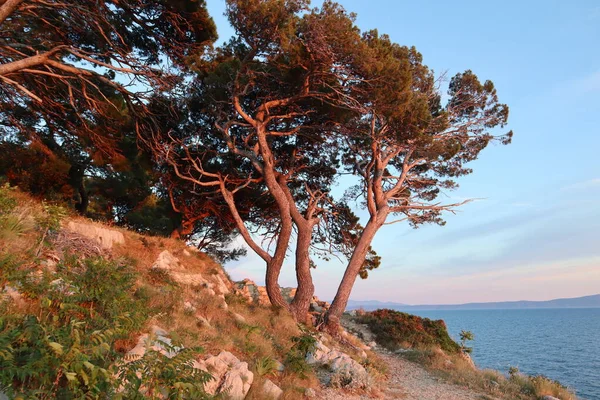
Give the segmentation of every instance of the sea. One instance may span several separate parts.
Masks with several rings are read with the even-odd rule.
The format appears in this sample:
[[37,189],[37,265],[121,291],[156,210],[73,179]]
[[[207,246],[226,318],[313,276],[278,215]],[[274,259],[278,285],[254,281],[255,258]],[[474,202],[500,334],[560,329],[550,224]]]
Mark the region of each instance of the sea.
[[507,373],[510,366],[518,367],[519,371],[533,375],[540,374],[559,381],[575,391],[579,399],[588,400],[600,400],[600,308],[586,309],[522,309],[500,310],[456,310],[408,311],[413,314],[432,319],[441,319],[445,321],[451,336],[458,341],[461,329],[474,332],[473,350],[472,357],[478,367],[494,369]]

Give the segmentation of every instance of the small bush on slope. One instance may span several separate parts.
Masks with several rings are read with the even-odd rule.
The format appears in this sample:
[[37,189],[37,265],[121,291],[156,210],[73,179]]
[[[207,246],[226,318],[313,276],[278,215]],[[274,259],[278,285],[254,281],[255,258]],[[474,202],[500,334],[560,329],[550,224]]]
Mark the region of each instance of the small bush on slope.
[[357,317],[358,322],[368,325],[371,330],[376,336],[378,343],[391,350],[395,350],[401,347],[411,347],[415,348],[428,347],[436,345],[448,353],[457,353],[461,351],[460,347],[448,334],[445,323],[441,320],[436,321],[388,309],[382,309],[372,312],[368,312],[361,316]]

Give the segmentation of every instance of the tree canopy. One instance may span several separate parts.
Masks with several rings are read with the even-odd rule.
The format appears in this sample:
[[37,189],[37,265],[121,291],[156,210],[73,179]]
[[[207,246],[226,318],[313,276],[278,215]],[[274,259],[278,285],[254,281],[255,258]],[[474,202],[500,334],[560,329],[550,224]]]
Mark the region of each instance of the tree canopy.
[[[353,16],[332,0],[310,9],[308,0],[227,0],[226,15],[236,35],[215,49],[216,30],[203,1],[131,0],[94,1],[0,0],[0,128],[0,150],[11,156],[0,161],[0,173],[34,193],[74,200],[80,213],[111,220],[138,230],[187,239],[224,261],[244,254],[244,249],[229,249],[233,237],[239,233],[249,248],[264,260],[267,291],[272,304],[289,310],[300,321],[306,322],[314,287],[311,271],[318,257],[347,259],[347,268],[331,308],[325,317],[327,327],[334,331],[357,277],[366,278],[382,261],[370,244],[383,225],[404,221],[416,227],[426,223],[444,224],[444,212],[452,212],[463,203],[445,204],[438,200],[441,192],[457,188],[457,178],[474,172],[468,166],[492,140],[508,144],[513,133],[500,131],[507,123],[509,107],[499,102],[493,82],[480,80],[470,69],[445,80],[426,66],[416,48],[399,45],[375,30],[360,32]],[[285,257],[293,256],[298,288],[291,304],[286,304],[278,284]],[[331,194],[342,175],[350,175],[357,183],[340,199]],[[368,211],[368,219],[361,222],[355,213],[355,199]]]

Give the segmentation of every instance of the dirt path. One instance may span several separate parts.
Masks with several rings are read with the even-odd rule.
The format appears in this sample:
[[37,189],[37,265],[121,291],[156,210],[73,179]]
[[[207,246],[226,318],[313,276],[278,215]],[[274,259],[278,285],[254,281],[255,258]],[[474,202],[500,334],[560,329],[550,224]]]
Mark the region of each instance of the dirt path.
[[[479,400],[487,398],[469,389],[465,389],[456,385],[446,383],[435,377],[418,365],[399,356],[382,352],[378,352],[379,356],[388,366],[388,381],[386,382],[384,391],[378,399],[429,400]],[[320,397],[324,400],[363,400],[372,398],[367,396],[355,396],[339,393],[341,392],[329,389],[322,392]]]
[[[407,360],[398,355],[379,349],[373,349],[388,366],[388,379],[379,398],[386,400],[396,399],[409,400],[481,400],[490,398],[471,390],[453,384],[447,383],[431,374],[418,364]],[[373,398],[365,395],[359,396],[340,393],[339,391],[328,389],[320,394],[319,398],[325,400],[364,400]],[[349,331],[361,337],[363,341],[367,343],[373,339],[371,332],[363,325],[357,324],[347,319],[342,323]]]

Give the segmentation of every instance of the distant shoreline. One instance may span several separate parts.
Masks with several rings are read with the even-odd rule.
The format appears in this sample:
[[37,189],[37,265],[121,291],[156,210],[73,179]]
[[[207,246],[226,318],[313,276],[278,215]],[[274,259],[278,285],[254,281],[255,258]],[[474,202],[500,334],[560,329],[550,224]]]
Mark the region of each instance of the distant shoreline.
[[401,303],[374,301],[376,300],[359,301],[349,301],[347,308],[348,311],[355,309],[362,308],[366,310],[373,310],[381,308],[389,308],[400,311],[428,311],[461,310],[521,310],[544,309],[577,309],[600,308],[600,294],[595,295],[573,298],[564,298],[545,301],[513,301],[499,302],[471,303],[448,305],[409,305]]

